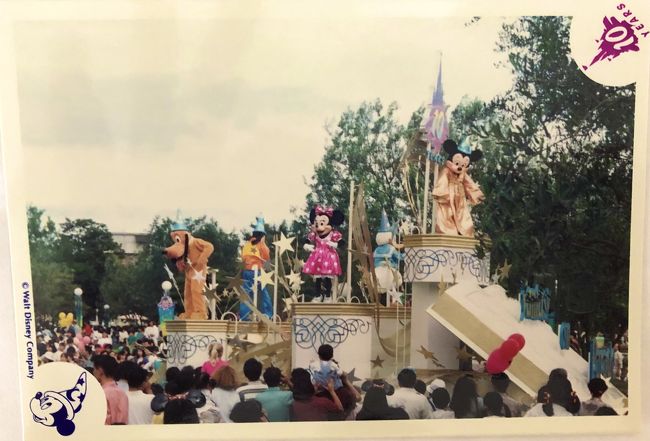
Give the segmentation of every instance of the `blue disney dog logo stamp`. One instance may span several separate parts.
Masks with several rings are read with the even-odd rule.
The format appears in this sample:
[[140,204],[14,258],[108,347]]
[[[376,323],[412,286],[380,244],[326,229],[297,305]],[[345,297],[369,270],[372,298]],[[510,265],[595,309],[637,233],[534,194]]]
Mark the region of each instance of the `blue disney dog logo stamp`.
[[70,436],[75,430],[74,416],[81,410],[83,402],[86,396],[86,389],[87,375],[84,371],[78,378],[76,382],[72,388],[61,391],[55,391],[37,392],[31,400],[29,405],[34,421],[48,427],[54,426],[59,434],[63,436]]

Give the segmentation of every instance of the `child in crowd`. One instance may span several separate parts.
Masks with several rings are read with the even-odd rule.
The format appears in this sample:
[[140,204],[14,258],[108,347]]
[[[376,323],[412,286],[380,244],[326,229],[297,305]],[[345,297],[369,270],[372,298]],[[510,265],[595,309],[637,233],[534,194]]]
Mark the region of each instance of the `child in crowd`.
[[434,410],[431,413],[431,419],[455,419],[454,411],[449,409],[450,397],[449,392],[443,387],[436,387],[430,394],[430,403],[434,406]]
[[327,343],[318,347],[318,352],[319,360],[313,360],[310,364],[309,369],[312,376],[312,380],[315,385],[326,389],[330,377],[334,382],[335,391],[343,386],[341,378],[343,372],[336,361],[333,358],[333,347]]

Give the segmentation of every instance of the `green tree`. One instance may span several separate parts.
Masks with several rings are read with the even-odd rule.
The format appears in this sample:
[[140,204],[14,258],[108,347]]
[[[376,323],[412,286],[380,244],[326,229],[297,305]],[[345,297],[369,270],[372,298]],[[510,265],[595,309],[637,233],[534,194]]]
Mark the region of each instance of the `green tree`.
[[584,76],[570,56],[569,39],[570,20],[565,17],[523,17],[512,23],[504,25],[495,50],[507,53],[509,62],[505,65],[514,75],[514,84],[508,92],[483,105],[476,101],[467,101],[452,113],[452,129],[477,138],[486,158],[474,167],[473,175],[481,183],[487,200],[474,211],[478,228],[492,239],[492,265],[509,260],[513,265],[507,287],[513,295],[521,282],[542,282],[553,289],[558,282],[553,304],[561,319],[584,320],[593,333],[598,329],[610,329],[627,320],[628,285],[634,91],[633,86],[615,88],[603,87]]
[[[148,240],[143,250],[137,257],[133,265],[126,266],[112,265],[112,273],[105,286],[106,294],[116,304],[116,311],[137,312],[154,318],[156,314],[156,305],[161,295],[161,283],[169,278],[164,266],[166,265],[173,273],[181,294],[183,295],[184,275],[176,270],[175,266],[161,252],[172,244],[169,234],[175,221],[170,218],[155,217],[148,229]],[[222,290],[228,284],[228,278],[236,274],[239,268],[237,258],[240,239],[236,233],[224,231],[215,219],[209,219],[204,216],[197,218],[187,218],[183,220],[194,236],[210,242],[215,248],[208,261],[208,267],[218,269],[217,282]],[[174,289],[171,294],[178,304],[178,312],[182,311],[181,303]]]
[[59,312],[73,312],[73,305],[74,275],[71,269],[64,264],[55,260],[57,245],[59,241],[56,225],[50,217],[44,218],[45,211],[30,204],[27,208],[27,220],[33,290],[35,299],[35,309],[38,316],[48,315],[56,319]]
[[400,163],[407,143],[419,127],[422,119],[423,109],[419,109],[413,114],[406,125],[399,123],[396,114],[398,107],[395,102],[385,107],[378,99],[371,103],[363,102],[356,111],[349,109],[342,114],[335,128],[328,128],[329,141],[322,159],[315,167],[307,200],[307,213],[315,204],[320,204],[333,206],[347,213],[349,202],[349,187],[351,178],[357,184],[364,183],[367,202],[369,226],[374,229],[378,224],[383,208],[392,220],[404,217],[407,211],[404,192],[401,182],[402,174]]
[[123,252],[119,245],[113,240],[112,235],[105,224],[96,222],[91,219],[79,219],[71,220],[66,218],[66,221],[61,224],[61,229],[59,243],[56,254],[57,260],[71,269],[74,274],[74,283],[82,288],[84,293],[82,297],[84,304],[92,309],[102,309],[105,302],[100,287],[106,273],[106,264],[111,255],[122,256]]

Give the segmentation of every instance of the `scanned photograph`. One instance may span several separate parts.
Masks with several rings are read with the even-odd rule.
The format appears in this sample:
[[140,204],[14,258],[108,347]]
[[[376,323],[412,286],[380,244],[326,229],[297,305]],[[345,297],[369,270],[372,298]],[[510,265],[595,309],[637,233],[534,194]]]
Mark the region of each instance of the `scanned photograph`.
[[561,423],[589,427],[580,417],[629,415],[628,388],[640,388],[628,374],[628,355],[638,358],[629,344],[634,156],[635,145],[637,85],[603,86],[586,74],[635,54],[646,39],[634,13],[613,4],[610,15],[596,24],[590,59],[577,60],[572,51],[572,17],[553,15],[412,17],[354,16],[293,18],[264,15],[168,20],[22,20],[12,26],[20,144],[2,147],[21,154],[21,213],[26,230],[17,232],[28,248],[29,279],[15,281],[19,336],[26,378],[25,431],[32,437],[84,436],[97,429],[111,437],[112,425],[147,425],[158,433],[168,424],[195,425],[214,434],[239,423],[328,422],[342,433],[363,421],[403,420],[435,420],[479,419],[505,427],[522,419],[562,417]]

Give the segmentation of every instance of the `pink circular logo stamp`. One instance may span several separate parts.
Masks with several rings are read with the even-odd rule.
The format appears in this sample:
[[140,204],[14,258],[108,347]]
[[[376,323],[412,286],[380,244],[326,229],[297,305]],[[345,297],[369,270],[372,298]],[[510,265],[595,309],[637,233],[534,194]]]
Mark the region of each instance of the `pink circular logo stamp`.
[[583,15],[575,15],[572,20],[570,40],[572,56],[582,72],[594,81],[609,86],[623,86],[636,82],[646,70],[650,40],[650,14],[646,2],[612,2],[597,2]]

